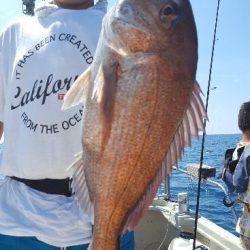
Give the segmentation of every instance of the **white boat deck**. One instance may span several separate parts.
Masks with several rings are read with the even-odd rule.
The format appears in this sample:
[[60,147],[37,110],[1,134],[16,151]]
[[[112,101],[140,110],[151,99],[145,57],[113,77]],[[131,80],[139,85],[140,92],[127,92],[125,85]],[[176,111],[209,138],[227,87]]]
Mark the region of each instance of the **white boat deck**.
[[[191,213],[181,213],[176,212],[178,204],[160,199],[157,199],[149,209],[135,230],[135,234],[136,250],[192,250],[192,240],[183,240],[182,238],[178,238],[181,232],[193,233],[194,227],[195,215]],[[205,246],[209,250],[241,250],[239,238],[203,217],[198,218],[198,225],[196,246],[201,245]],[[185,247],[177,247],[173,248],[168,246],[174,238],[176,239],[180,239],[185,243]]]

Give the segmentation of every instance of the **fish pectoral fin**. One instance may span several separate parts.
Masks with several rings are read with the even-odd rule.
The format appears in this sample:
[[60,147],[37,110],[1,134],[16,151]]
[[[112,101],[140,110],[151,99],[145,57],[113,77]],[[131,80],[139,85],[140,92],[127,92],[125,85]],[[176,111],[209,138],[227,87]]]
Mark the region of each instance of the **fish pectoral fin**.
[[86,99],[88,83],[89,83],[91,76],[91,72],[90,67],[84,71],[77,79],[67,93],[64,98],[64,100],[62,108],[64,110],[77,105],[84,102]]
[[115,91],[116,84],[117,80],[118,70],[118,63],[115,63],[112,65],[105,66],[101,64],[99,67],[97,74],[94,81],[94,86],[92,94],[92,100],[96,100],[97,103],[100,103],[100,105],[104,105],[104,103],[112,99],[109,97],[112,97]]
[[104,66],[100,65],[98,70],[97,73],[97,74],[94,81],[94,86],[92,94],[92,100],[94,100],[98,103],[100,103],[103,95],[103,91],[105,78],[104,77],[103,67]]
[[102,133],[102,150],[105,146],[110,134],[113,117],[114,110],[115,98],[117,86],[117,82],[119,71],[119,64],[116,62],[111,65],[103,65],[101,64],[98,70],[96,77],[94,81],[94,86],[92,94],[92,100],[95,100],[99,107],[99,112],[103,128]]

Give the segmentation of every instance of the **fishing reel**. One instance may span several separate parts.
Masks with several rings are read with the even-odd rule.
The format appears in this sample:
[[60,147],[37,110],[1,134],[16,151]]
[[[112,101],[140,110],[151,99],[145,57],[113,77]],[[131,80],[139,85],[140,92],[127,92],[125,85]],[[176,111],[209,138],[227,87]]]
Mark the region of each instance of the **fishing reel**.
[[36,0],[22,0],[23,3],[22,8],[24,14],[29,15],[34,15],[35,1]]

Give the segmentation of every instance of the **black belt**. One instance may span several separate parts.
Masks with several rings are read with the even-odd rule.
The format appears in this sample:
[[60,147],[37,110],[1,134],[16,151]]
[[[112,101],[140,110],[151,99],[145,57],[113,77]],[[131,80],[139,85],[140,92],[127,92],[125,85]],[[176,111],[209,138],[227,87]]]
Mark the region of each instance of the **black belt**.
[[39,191],[44,192],[50,194],[55,194],[69,196],[67,197],[72,196],[71,184],[72,180],[73,179],[68,178],[64,179],[42,179],[34,180],[26,179],[15,177],[9,177],[15,180],[23,183],[30,187]]

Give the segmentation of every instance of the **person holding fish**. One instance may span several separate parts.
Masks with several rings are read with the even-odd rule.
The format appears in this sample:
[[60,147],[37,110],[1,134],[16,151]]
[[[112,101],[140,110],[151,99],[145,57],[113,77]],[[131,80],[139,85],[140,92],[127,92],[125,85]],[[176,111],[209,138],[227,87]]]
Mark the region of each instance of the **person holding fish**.
[[236,201],[228,203],[223,203],[228,207],[238,203],[242,205],[243,211],[237,222],[236,228],[236,232],[240,234],[241,245],[243,249],[250,249],[250,213],[249,209],[250,205],[250,177],[249,179],[250,171],[250,102],[246,102],[241,105],[238,114],[238,126],[242,134],[241,139],[234,148],[227,149],[225,153],[224,167],[222,171],[222,179],[225,183],[227,187],[230,194],[234,193],[238,195]]
[[67,93],[64,99],[64,108],[71,107],[80,103],[84,103],[84,117],[82,124],[82,151],[77,159],[71,166],[74,171],[72,186],[80,204],[83,209],[88,209],[87,203],[93,204],[94,210],[94,220],[92,250],[119,250],[118,241],[121,232],[134,229],[152,202],[163,179],[167,178],[172,168],[181,157],[185,146],[190,146],[192,134],[198,137],[199,131],[204,131],[203,120],[206,116],[199,85],[196,80],[196,74],[198,55],[198,45],[197,32],[190,0],[117,0],[114,6],[104,18],[94,61],[88,69],[84,71]]
[[[78,76],[92,63],[101,27],[103,17],[106,11],[106,4],[101,2],[94,4],[94,0],[55,0],[37,8],[34,17],[22,17],[13,21],[3,29],[0,35],[0,138],[4,134],[4,143],[1,154],[0,163],[0,174],[6,177],[0,180],[0,250],[18,249],[23,250],[54,250],[59,249],[86,250],[91,242],[93,223],[92,207],[90,206],[88,212],[83,212],[71,189],[71,182],[72,170],[66,169],[74,160],[74,155],[81,150],[80,131],[80,125],[84,112],[84,108],[81,104],[67,111],[61,111],[64,96]],[[133,233],[121,237],[120,249],[133,250]]]

